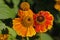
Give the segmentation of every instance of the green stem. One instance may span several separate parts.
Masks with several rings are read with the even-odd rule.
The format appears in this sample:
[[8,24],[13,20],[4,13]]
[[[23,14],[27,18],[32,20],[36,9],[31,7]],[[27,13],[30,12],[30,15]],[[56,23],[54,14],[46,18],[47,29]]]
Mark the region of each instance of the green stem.
[[22,36],[22,40],[26,40],[23,38]]
[[41,33],[39,33],[40,35],[40,40],[41,40]]
[[26,40],[29,40],[29,37],[25,37],[28,39]]

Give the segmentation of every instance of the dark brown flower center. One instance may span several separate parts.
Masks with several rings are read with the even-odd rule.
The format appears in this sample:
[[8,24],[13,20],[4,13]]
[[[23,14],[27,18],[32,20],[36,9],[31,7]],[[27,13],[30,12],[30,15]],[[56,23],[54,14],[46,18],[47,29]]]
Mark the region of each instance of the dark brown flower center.
[[29,19],[28,17],[28,21],[31,21],[30,17]]
[[38,22],[43,22],[44,20],[44,16],[38,16],[37,19]]
[[30,17],[25,17],[24,19],[23,17],[22,24],[23,26],[28,27],[32,25],[33,25],[33,19]]

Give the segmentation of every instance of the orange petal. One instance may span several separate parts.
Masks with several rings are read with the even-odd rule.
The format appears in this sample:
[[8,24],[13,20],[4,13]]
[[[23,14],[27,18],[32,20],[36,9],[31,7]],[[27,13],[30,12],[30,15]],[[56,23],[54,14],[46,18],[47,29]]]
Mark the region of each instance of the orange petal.
[[28,27],[27,31],[27,35],[25,35],[31,37],[36,34],[35,29],[31,26],[29,27]]

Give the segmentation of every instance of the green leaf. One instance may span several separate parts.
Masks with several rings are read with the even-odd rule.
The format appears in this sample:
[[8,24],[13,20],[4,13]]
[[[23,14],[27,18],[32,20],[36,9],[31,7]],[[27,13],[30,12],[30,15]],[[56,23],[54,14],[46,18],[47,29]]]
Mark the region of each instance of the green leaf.
[[1,35],[1,31],[0,29],[0,33]]
[[4,4],[4,1],[2,0],[0,0],[0,4]]
[[14,38],[15,38],[17,34],[16,33],[12,28],[8,27],[7,28],[8,30],[10,35]]
[[0,30],[7,28],[6,27],[6,26],[0,19]]
[[12,1],[10,0],[5,0],[9,3]]
[[18,9],[18,5],[20,1],[21,0],[12,0],[14,4],[14,10],[17,14]]
[[16,14],[13,10],[14,9],[10,9],[7,5],[1,4],[0,5],[0,19],[3,19],[14,18]]
[[56,16],[55,22],[57,23],[60,23],[60,17],[58,13]]
[[[15,10],[14,10],[16,8],[12,9],[7,6],[4,2],[4,0],[0,0],[0,19],[8,19],[8,18],[12,18],[12,19],[15,18],[16,14]],[[7,1],[7,0],[6,1]],[[9,0],[8,1],[9,1]]]
[[1,35],[1,30],[5,29],[6,27],[4,23],[0,20],[0,33]]
[[8,40],[15,40],[15,38],[14,37],[10,35],[8,38]]
[[13,19],[14,17],[15,19],[17,12],[16,14],[17,10],[15,13],[14,9],[11,9],[11,13],[9,15],[11,16],[9,17]]
[[19,4],[20,0],[12,0],[14,4],[14,7],[16,5],[17,6]]
[[40,37],[38,40],[53,40],[50,35],[49,35],[45,33],[41,33],[40,35],[39,33]]
[[17,34],[16,33],[13,29],[7,26],[0,20],[0,33],[1,35],[1,30],[5,29],[6,27],[8,29],[10,37],[9,35],[8,39],[10,39],[14,40],[15,39]]

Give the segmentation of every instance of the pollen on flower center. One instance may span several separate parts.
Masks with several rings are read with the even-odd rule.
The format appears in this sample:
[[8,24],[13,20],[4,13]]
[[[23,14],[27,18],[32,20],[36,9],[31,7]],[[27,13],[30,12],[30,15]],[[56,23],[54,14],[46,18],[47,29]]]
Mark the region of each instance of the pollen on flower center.
[[33,19],[30,17],[26,17],[21,21],[23,22],[21,22],[23,26],[28,27],[32,25],[33,25]]
[[37,20],[39,23],[44,21],[45,20],[44,16],[39,16],[38,15]]

